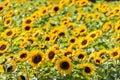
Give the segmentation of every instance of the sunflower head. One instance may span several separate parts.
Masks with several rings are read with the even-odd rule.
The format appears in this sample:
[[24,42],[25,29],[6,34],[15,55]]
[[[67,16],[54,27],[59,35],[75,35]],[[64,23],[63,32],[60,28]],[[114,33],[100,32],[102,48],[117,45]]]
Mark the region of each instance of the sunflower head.
[[76,54],[76,56],[75,56],[77,60],[84,60],[87,56],[88,55],[84,52],[82,51],[77,51]]
[[32,28],[32,25],[28,24],[22,26],[22,30],[26,32],[30,32]]
[[8,51],[9,45],[8,43],[4,41],[0,41],[0,53],[3,53]]
[[5,27],[9,27],[12,23],[12,18],[11,17],[6,19],[5,18],[4,25]]
[[41,51],[37,50],[33,50],[35,51],[32,51],[30,55],[29,62],[33,67],[38,67],[42,65],[44,61],[44,55]]
[[109,54],[111,59],[118,59],[120,57],[120,53],[119,48],[114,48],[116,49],[111,50],[111,52],[109,52]]
[[19,52],[18,55],[18,61],[22,61],[22,62],[28,59],[28,53],[30,53],[26,50],[23,50]]
[[73,67],[73,65],[70,59],[66,57],[62,58],[61,60],[57,60],[56,65],[56,69],[60,72],[64,74],[67,74],[71,72]]
[[80,66],[83,70],[83,74],[87,76],[92,76],[94,74],[95,70],[93,65],[89,63],[83,63],[85,64],[81,64]]

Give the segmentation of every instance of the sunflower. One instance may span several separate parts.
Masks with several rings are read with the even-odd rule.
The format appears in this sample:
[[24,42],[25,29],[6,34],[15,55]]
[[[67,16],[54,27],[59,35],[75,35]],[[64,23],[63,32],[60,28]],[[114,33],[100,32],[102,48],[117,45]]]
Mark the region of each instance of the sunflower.
[[79,39],[78,44],[81,48],[85,48],[86,47],[91,43],[91,39],[88,37],[81,37],[83,38]]
[[67,28],[72,30],[75,29],[75,23],[68,23],[67,27],[66,25]]
[[29,37],[27,40],[29,44],[31,44],[33,46],[37,45],[36,44],[36,38],[32,37]]
[[46,58],[49,60],[47,61],[54,62],[57,56],[57,51],[55,49],[51,48],[49,49],[48,49],[46,53]]
[[10,17],[14,14],[14,10],[12,9],[5,15],[9,17]]
[[105,23],[104,24],[102,28],[103,31],[106,32],[110,30],[113,31],[114,25],[111,21],[109,21]]
[[35,50],[31,51],[31,53],[29,59],[29,64],[30,64],[34,67],[38,67],[42,65],[44,61],[45,60],[44,55],[40,50]]
[[48,42],[52,39],[51,38],[49,34],[45,34],[43,37],[43,38],[45,42]]
[[97,54],[97,56],[103,59],[107,56],[108,51],[104,49],[102,50],[100,50]]
[[73,55],[73,51],[71,49],[67,48],[63,50],[62,53],[63,57],[70,57],[70,59]]
[[94,66],[92,64],[88,63],[83,63],[85,64],[81,64],[80,67],[81,68],[83,68],[83,74],[87,75],[88,76],[92,76],[95,72]]
[[28,17],[24,19],[22,24],[25,25],[31,25],[35,22],[34,21],[32,17]]
[[90,32],[87,36],[93,40],[97,39],[98,37],[98,35],[96,31],[91,31],[93,32]]
[[47,46],[43,43],[42,43],[38,46],[42,49],[43,49]]
[[55,44],[51,46],[51,49],[55,50],[56,53],[59,53],[60,51],[60,46],[57,44]]
[[30,32],[32,29],[32,25],[28,24],[22,26],[22,30],[26,32]]
[[82,19],[82,16],[83,18],[85,14],[86,13],[83,12],[79,13],[79,14],[76,19],[78,21]]
[[8,59],[14,59],[15,57],[16,56],[12,53],[8,55],[7,58]]
[[15,61],[11,60],[10,60],[5,63],[10,65],[6,67],[8,69],[5,69],[7,73],[8,72],[13,71],[16,69],[16,65]]
[[70,43],[74,44],[76,41],[76,37],[71,37],[68,39],[68,43]]
[[5,18],[4,25],[5,27],[9,27],[12,23],[12,18],[10,17],[6,19]]
[[52,12],[53,12],[57,13],[61,8],[60,5],[54,5],[52,8]]
[[5,29],[4,36],[9,39],[14,37],[14,33],[15,35],[14,30],[15,29],[7,29],[6,31]]
[[18,79],[19,80],[26,80],[26,77],[23,75],[21,75],[17,77]]
[[5,8],[10,7],[11,2],[7,1],[5,1],[4,4]]
[[99,12],[95,12],[97,13],[94,13],[93,17],[96,21],[100,19],[101,15]]
[[39,13],[39,11],[34,11],[36,12],[32,13],[31,18],[32,16],[33,20],[38,20],[40,16]]
[[79,25],[78,31],[80,35],[86,34],[87,33],[87,29],[86,26],[82,25],[80,27]]
[[29,52],[27,50],[23,50],[19,52],[18,55],[18,61],[19,61],[23,62],[28,59]]
[[3,53],[8,51],[9,47],[9,46],[8,42],[4,41],[0,41],[0,53]]
[[97,56],[97,52],[93,52],[95,53],[91,53],[89,56],[88,60],[89,62],[93,62],[95,57]]
[[116,59],[120,58],[120,53],[119,48],[114,48],[116,49],[112,49],[109,53],[110,58],[112,59]]
[[87,56],[86,52],[80,51],[76,51],[75,54],[75,58],[78,60],[85,60]]
[[98,65],[98,66],[102,64],[104,61],[104,60],[99,57],[95,57],[94,60],[94,64]]
[[1,5],[0,6],[0,15],[4,10],[5,6]]
[[116,32],[119,33],[120,33],[120,24],[116,24],[115,29]]
[[58,38],[58,35],[56,34],[52,34],[51,37],[51,41],[49,42],[56,42]]
[[57,70],[61,73],[65,74],[69,74],[72,70],[73,69],[73,65],[70,59],[66,57],[64,57],[60,60],[57,60],[55,65]]
[[48,14],[48,8],[46,6],[42,6],[39,11],[39,15],[42,16],[44,16]]
[[80,0],[76,1],[76,5],[77,4],[82,7],[83,6],[84,6],[88,4],[88,0],[81,0],[79,1]]

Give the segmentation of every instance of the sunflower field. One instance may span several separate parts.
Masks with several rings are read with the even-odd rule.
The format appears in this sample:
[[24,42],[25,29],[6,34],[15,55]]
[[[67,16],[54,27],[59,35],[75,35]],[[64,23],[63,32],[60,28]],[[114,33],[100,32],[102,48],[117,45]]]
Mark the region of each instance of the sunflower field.
[[115,0],[111,1],[99,0],[94,1],[84,0],[0,0],[0,80],[120,80],[120,1]]

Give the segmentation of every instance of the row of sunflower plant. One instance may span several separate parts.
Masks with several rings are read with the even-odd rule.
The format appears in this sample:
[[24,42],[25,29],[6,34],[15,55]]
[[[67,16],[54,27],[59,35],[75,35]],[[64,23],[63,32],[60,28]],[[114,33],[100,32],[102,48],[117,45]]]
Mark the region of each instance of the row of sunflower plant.
[[0,80],[120,80],[120,22],[120,1],[109,2],[103,0],[99,0],[94,3],[90,1],[86,0],[0,0]]

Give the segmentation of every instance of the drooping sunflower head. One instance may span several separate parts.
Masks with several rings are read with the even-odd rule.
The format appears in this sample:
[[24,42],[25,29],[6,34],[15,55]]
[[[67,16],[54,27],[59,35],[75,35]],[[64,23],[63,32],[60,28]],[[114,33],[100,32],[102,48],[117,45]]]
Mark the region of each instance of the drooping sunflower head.
[[37,50],[35,50],[31,52],[29,59],[29,63],[34,67],[38,67],[42,65],[44,61],[44,55],[41,51]]
[[8,51],[9,45],[6,41],[0,41],[0,53],[3,53]]
[[89,63],[83,63],[85,64],[81,64],[80,66],[83,70],[83,74],[87,76],[92,76],[94,74],[95,70],[93,65]]
[[56,68],[60,73],[67,74],[71,72],[73,67],[73,65],[70,59],[66,57],[64,57],[60,60],[57,60],[56,64]]

